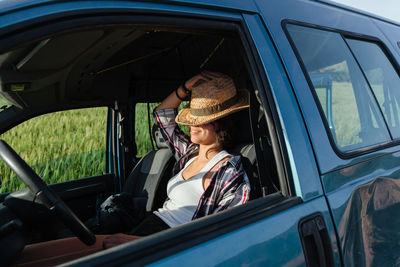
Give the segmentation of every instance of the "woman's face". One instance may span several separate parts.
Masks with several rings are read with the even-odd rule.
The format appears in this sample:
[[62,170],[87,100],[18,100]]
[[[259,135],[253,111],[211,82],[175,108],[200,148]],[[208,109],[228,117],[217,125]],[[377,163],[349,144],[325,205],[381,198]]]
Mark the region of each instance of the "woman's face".
[[190,126],[191,142],[202,145],[209,145],[216,144],[217,142],[217,137],[215,129],[216,125],[212,123],[196,126]]

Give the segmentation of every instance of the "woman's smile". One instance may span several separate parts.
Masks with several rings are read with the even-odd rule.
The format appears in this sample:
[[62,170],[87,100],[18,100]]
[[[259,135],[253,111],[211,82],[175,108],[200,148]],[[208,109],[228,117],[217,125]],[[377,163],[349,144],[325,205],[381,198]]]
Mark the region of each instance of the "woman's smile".
[[198,126],[192,126],[190,127],[191,141],[194,143],[198,144],[209,145],[216,142],[216,135],[215,130],[213,124],[209,123],[210,124],[206,124]]
[[200,130],[197,130],[191,129],[190,134],[192,135],[200,133]]

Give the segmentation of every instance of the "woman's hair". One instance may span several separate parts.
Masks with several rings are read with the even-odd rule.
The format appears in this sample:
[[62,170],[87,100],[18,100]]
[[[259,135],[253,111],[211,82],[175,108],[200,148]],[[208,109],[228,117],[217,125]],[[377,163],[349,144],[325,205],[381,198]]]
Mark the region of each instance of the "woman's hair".
[[238,125],[236,122],[236,116],[232,115],[229,115],[231,116],[224,117],[214,122],[213,122],[215,129],[217,137],[217,141],[221,146],[223,149],[228,151],[234,147],[235,143],[236,136],[235,133],[237,133],[238,129],[237,130]]
[[[232,150],[236,144],[237,138],[237,133],[240,132],[240,127],[239,118],[241,112],[238,112],[227,116],[210,123],[214,127],[216,134],[217,142],[219,145],[219,147],[228,152],[232,152]],[[208,158],[208,153],[214,150],[217,150],[217,148],[211,148],[205,153]]]

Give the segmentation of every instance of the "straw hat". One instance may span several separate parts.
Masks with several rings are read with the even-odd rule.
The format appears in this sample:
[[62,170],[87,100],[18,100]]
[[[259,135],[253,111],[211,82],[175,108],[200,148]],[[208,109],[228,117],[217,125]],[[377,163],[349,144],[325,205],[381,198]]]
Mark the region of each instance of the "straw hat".
[[191,99],[190,104],[186,105],[178,114],[175,119],[177,123],[194,126],[205,124],[216,120],[241,110],[249,107],[249,94],[247,90],[237,90],[231,78],[227,76],[212,79],[192,88]]

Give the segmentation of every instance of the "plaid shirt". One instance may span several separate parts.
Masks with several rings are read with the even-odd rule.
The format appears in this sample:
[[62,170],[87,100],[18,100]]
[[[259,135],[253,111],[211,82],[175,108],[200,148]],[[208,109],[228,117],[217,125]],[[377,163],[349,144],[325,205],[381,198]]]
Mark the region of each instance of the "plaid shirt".
[[[243,204],[249,200],[250,186],[248,177],[243,168],[240,156],[234,156],[222,164],[213,174],[209,184],[201,197],[196,210],[193,216],[192,220],[236,206]],[[198,152],[198,145],[190,142],[190,138],[182,132],[175,121],[177,113],[177,109],[164,109],[155,111],[154,112],[155,123],[159,127],[164,138],[168,140],[169,146],[173,153],[177,161],[173,170],[173,176],[181,170],[192,155]]]

